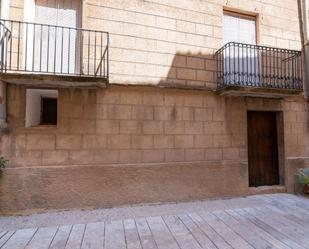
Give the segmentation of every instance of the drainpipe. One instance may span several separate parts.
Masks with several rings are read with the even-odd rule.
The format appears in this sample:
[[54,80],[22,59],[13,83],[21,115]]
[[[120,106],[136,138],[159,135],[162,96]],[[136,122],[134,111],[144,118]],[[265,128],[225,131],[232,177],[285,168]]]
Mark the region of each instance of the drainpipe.
[[[7,118],[7,83],[0,80],[0,134],[8,131]],[[1,18],[5,19],[9,19],[10,5],[10,0],[2,0],[1,2],[0,0],[1,8]]]
[[301,29],[302,34],[302,38],[304,57],[304,68],[305,72],[304,73],[305,78],[304,80],[305,84],[304,86],[306,91],[306,95],[308,99],[309,97],[309,40],[308,21],[308,5],[309,1],[307,0],[301,0],[301,17],[302,15],[301,25],[302,31]]
[[5,132],[6,132],[8,127],[7,122],[7,100],[6,95],[7,83],[0,81],[0,133]]

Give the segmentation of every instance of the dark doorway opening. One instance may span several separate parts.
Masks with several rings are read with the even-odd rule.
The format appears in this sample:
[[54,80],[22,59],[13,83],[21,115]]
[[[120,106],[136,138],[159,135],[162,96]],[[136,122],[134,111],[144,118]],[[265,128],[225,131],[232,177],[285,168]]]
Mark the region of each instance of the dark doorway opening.
[[278,148],[277,112],[248,111],[248,154],[249,176],[249,186],[251,187],[266,186],[279,185],[280,181],[279,167]]

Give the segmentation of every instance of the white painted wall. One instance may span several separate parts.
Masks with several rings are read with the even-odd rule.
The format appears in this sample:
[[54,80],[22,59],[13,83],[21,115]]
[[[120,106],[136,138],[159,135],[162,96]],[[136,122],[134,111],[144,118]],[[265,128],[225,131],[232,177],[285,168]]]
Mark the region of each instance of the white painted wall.
[[[24,21],[27,22],[34,22],[35,20],[35,0],[25,0],[24,3]],[[33,39],[29,39],[31,38],[27,39],[27,52],[26,65],[25,65],[28,70],[32,68],[33,54]],[[33,36],[34,29],[33,25],[28,25],[28,28],[25,23],[24,28],[24,33],[23,37],[31,37]],[[25,56],[26,46],[26,39],[24,39],[24,44],[23,49],[24,47],[24,53],[23,53]],[[28,36],[26,36],[26,32],[28,32],[27,35]],[[25,64],[25,60],[23,60],[24,62]]]
[[44,97],[50,97],[57,98],[58,96],[58,90],[40,89],[27,89],[26,94],[26,122],[25,126],[27,127],[31,127],[40,125],[41,117],[41,98]]
[[35,0],[24,0],[24,21],[27,22],[34,22],[35,18]]
[[10,4],[10,0],[1,0],[1,18],[4,19],[9,19],[9,15],[10,11],[9,12],[10,7],[9,9]]

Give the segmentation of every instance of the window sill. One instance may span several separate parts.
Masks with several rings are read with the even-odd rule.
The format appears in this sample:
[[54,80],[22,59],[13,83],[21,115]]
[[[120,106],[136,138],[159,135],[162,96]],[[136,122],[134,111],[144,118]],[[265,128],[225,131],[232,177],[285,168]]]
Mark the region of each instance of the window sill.
[[30,129],[41,130],[48,130],[57,129],[57,125],[40,125],[36,126],[26,127],[26,129]]

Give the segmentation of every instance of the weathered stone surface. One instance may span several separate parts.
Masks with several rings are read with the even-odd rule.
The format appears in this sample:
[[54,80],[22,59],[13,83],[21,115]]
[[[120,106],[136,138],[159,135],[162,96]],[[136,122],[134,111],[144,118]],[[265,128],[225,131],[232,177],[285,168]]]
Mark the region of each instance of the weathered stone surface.
[[[10,160],[8,169],[0,180],[0,210],[5,213],[28,209],[34,209],[109,206],[147,202],[177,201],[222,196],[241,195],[249,193],[247,170],[247,111],[252,110],[282,112],[281,132],[284,136],[279,146],[281,150],[280,167],[285,179],[281,181],[291,192],[295,172],[309,155],[308,104],[302,96],[286,99],[272,99],[218,96],[214,93],[216,64],[213,53],[223,45],[223,9],[240,10],[246,13],[259,14],[259,43],[265,45],[297,50],[301,47],[297,6],[294,1],[224,1],[136,1],[96,1],[83,2],[83,28],[111,31],[110,62],[110,85],[105,89],[90,90],[82,89],[59,89],[58,112],[58,127],[43,127],[25,128],[25,86],[8,84],[8,122],[12,133],[0,136],[1,154]],[[10,8],[11,19],[23,20],[23,1],[17,0]],[[163,87],[184,88],[188,90],[173,89]]]
[[[3,175],[0,182],[0,214],[6,214],[24,211],[54,209],[106,207],[129,204],[165,202],[203,199],[218,196],[228,196],[243,195],[247,193],[247,173],[238,162],[228,163],[178,163],[150,165],[96,166],[81,167],[77,166],[16,169],[7,170]],[[152,161],[150,155],[144,154],[144,160]],[[160,158],[157,154],[153,160]],[[229,181],[224,180],[228,177]]]

